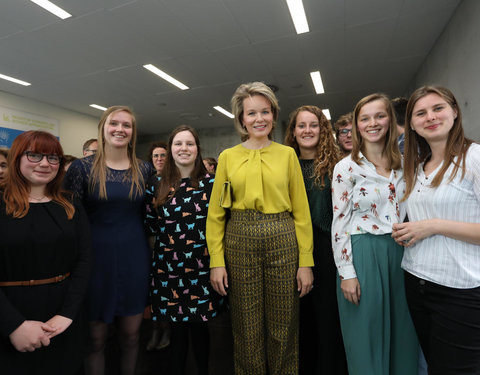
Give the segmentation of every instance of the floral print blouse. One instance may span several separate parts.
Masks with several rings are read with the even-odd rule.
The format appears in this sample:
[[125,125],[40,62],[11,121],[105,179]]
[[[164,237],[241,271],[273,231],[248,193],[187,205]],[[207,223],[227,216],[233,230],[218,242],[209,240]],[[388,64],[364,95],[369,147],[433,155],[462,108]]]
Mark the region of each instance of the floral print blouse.
[[332,242],[334,259],[341,279],[357,278],[353,261],[351,241],[351,235],[370,233],[376,235],[392,233],[392,224],[402,222],[405,216],[400,203],[405,191],[405,186],[402,170],[392,170],[388,178],[377,173],[374,165],[364,157],[362,153],[359,153],[361,164],[356,163],[348,156],[340,161],[335,167],[333,175],[332,186],[333,219],[332,226]]

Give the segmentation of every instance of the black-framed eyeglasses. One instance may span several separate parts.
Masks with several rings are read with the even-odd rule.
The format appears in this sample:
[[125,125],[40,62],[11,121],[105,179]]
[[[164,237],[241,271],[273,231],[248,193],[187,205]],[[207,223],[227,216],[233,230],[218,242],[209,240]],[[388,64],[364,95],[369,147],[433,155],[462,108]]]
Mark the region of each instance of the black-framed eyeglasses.
[[32,162],[33,163],[38,163],[42,161],[44,157],[46,157],[49,164],[54,165],[55,165],[59,164],[61,160],[60,156],[53,154],[46,154],[33,152],[29,151],[25,151],[24,153],[27,157],[28,161]]
[[161,153],[159,154],[153,154],[153,158],[166,158],[166,153]]
[[352,132],[352,129],[342,129],[340,130],[339,131],[339,135],[341,135],[345,136]]

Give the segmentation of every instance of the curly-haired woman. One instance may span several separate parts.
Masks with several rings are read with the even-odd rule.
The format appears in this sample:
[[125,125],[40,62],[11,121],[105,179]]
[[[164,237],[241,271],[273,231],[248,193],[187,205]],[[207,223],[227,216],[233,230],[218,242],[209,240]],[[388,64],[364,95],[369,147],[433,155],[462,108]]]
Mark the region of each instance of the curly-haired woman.
[[313,270],[316,287],[310,294],[301,299],[300,308],[300,373],[317,374],[347,374],[347,368],[338,312],[336,292],[336,269],[332,254],[331,236],[330,232],[332,220],[331,181],[334,167],[341,157],[339,148],[335,143],[332,126],[318,106],[305,105],[298,108],[291,113],[284,143],[294,148],[299,158],[308,198],[313,227],[314,241],[314,248],[313,253],[315,266]]

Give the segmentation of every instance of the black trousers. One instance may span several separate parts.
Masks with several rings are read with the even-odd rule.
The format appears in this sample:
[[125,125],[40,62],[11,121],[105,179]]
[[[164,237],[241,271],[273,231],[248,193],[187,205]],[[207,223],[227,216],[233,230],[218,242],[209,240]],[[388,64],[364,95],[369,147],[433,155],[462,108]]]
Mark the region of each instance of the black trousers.
[[330,233],[325,232],[315,226],[313,230],[314,238],[314,259],[315,265],[313,269],[314,277],[314,288],[310,293],[300,299],[300,330],[299,334],[300,346],[300,364],[299,371],[300,375],[348,375],[346,358],[342,336],[339,317],[336,288],[337,271],[332,252],[331,237]]
[[189,345],[189,336],[191,340],[193,353],[195,359],[197,370],[199,375],[208,375],[209,351],[210,342],[209,337],[208,324],[205,322],[178,322],[174,323],[171,323],[171,345],[170,368],[169,375],[185,375],[185,367]]
[[469,289],[461,289],[445,287],[416,277],[405,271],[406,296],[409,308],[417,334],[429,368],[429,375],[480,374],[480,287]]

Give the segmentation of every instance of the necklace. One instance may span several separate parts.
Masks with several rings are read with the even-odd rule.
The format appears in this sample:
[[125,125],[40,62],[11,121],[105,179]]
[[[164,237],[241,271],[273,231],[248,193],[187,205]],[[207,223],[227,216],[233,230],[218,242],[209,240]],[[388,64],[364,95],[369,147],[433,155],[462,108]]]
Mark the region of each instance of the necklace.
[[30,198],[38,202],[39,202],[46,198],[46,196],[45,195],[39,198],[35,197],[31,195],[29,195],[29,199]]

